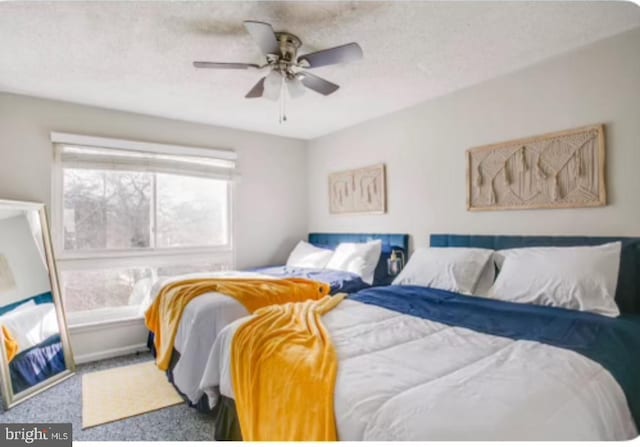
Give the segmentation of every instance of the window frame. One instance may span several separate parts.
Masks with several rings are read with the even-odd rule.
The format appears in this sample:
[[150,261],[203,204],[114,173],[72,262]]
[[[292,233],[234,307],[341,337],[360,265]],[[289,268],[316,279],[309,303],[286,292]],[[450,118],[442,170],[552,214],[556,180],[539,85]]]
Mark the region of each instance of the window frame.
[[[182,156],[189,155],[202,156],[206,154],[211,157],[221,154],[235,161],[235,153],[227,150],[186,147],[101,138],[67,134],[52,133],[53,157],[51,182],[51,235],[55,260],[61,275],[68,270],[86,270],[107,269],[115,264],[119,267],[156,267],[205,262],[224,263],[235,269],[236,261],[234,215],[234,191],[236,174],[227,179],[227,224],[228,239],[226,244],[211,246],[206,245],[186,247],[110,249],[68,250],[64,248],[64,196],[64,172],[65,164],[62,160],[61,151],[56,149],[56,145],[68,145],[91,146],[124,150],[143,150],[149,152]],[[171,174],[197,177],[198,175],[177,171]],[[94,309],[97,315],[116,308]],[[96,163],[94,169],[104,169],[104,165]],[[155,227],[151,236],[155,240]],[[79,311],[89,314],[93,310]],[[83,164],[83,167],[90,168],[90,164]],[[201,174],[200,177],[211,178]]]

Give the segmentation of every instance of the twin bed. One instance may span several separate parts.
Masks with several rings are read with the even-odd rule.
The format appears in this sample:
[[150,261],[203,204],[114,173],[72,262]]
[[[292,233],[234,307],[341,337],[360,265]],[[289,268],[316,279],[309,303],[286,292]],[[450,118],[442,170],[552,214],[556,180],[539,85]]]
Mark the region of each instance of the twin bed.
[[[366,288],[354,293],[322,318],[335,348],[339,364],[333,401],[338,440],[622,440],[636,437],[640,408],[640,359],[640,240],[627,238],[599,238],[431,235],[431,247],[475,247],[501,250],[522,247],[561,246],[593,246],[621,240],[621,250],[615,299],[621,315],[616,318],[583,311],[485,298],[428,287],[409,285],[396,285]],[[201,347],[197,391],[207,396],[208,405],[216,409],[216,439],[238,439],[240,435],[236,412],[231,360],[233,339],[237,329],[253,317],[241,315],[217,331],[212,343]]]
[[[218,293],[206,293],[189,303],[185,308],[177,331],[171,363],[168,372],[169,379],[189,404],[203,411],[208,411],[212,405],[201,386],[208,355],[220,332],[227,325],[249,314],[245,307],[232,297]],[[370,286],[358,275],[351,272],[318,268],[302,268],[282,266],[276,266],[240,272],[205,273],[171,278],[154,285],[151,295],[156,296],[161,288],[170,283],[189,278],[304,278],[327,283],[331,286],[331,293],[353,293]],[[373,285],[382,286],[390,284],[393,279],[387,272],[387,260],[393,251],[407,253],[409,241],[407,234],[372,234],[350,233],[333,234],[323,233],[310,233],[307,240],[315,246],[334,250],[340,243],[364,243],[374,240],[381,240],[381,253],[373,275]],[[148,345],[154,353],[154,334],[150,333]]]

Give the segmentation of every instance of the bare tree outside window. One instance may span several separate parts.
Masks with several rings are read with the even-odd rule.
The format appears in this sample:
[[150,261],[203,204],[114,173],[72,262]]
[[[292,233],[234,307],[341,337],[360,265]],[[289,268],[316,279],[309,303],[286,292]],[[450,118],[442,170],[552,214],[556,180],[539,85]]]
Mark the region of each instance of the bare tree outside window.
[[176,247],[212,245],[225,245],[228,239],[227,224],[227,182],[213,179],[164,174],[157,174],[157,247]]
[[[192,247],[211,247],[229,245],[228,214],[228,181],[212,178],[150,172],[98,169],[64,168],[63,173],[63,247],[65,251],[107,254],[111,251],[133,251],[161,249],[182,249]],[[124,268],[119,266],[87,270],[65,269],[61,275],[64,301],[68,312],[74,312],[133,305],[149,290],[154,280],[172,271],[210,271],[228,267],[210,262],[186,266],[173,265],[169,262],[162,268],[142,265]]]
[[99,170],[65,169],[64,176],[64,248],[68,250],[150,248],[151,232],[151,210],[153,174],[146,173]]

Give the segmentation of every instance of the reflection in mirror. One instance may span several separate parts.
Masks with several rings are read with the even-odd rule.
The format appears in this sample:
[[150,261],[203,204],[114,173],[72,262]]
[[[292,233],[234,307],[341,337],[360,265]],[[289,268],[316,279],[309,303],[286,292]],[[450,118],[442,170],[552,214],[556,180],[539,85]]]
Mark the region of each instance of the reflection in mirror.
[[43,205],[0,200],[0,351],[2,355],[0,360],[3,397],[7,408],[71,375],[74,368],[58,286]]

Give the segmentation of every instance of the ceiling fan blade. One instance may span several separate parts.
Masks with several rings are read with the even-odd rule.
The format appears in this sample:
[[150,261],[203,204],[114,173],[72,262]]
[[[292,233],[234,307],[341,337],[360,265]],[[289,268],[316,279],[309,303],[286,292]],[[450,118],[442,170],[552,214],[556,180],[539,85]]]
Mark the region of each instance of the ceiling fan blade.
[[308,72],[302,72],[301,82],[308,88],[313,90],[321,94],[326,95],[332,94],[334,92],[339,88],[339,86],[324,79],[314,75]]
[[313,68],[323,66],[359,60],[364,56],[361,47],[356,43],[350,43],[344,45],[300,56],[298,62],[305,60],[309,64],[309,68]]
[[254,85],[250,91],[246,94],[245,98],[257,98],[262,97],[264,90],[264,84],[266,77],[264,77],[259,80],[257,84]]
[[280,55],[280,46],[276,38],[275,32],[270,24],[264,22],[254,21],[244,21],[244,25],[247,31],[258,45],[264,55],[273,54]]
[[199,68],[225,69],[239,69],[260,68],[260,66],[256,64],[240,63],[211,62],[199,61],[194,61],[193,63],[194,67]]

